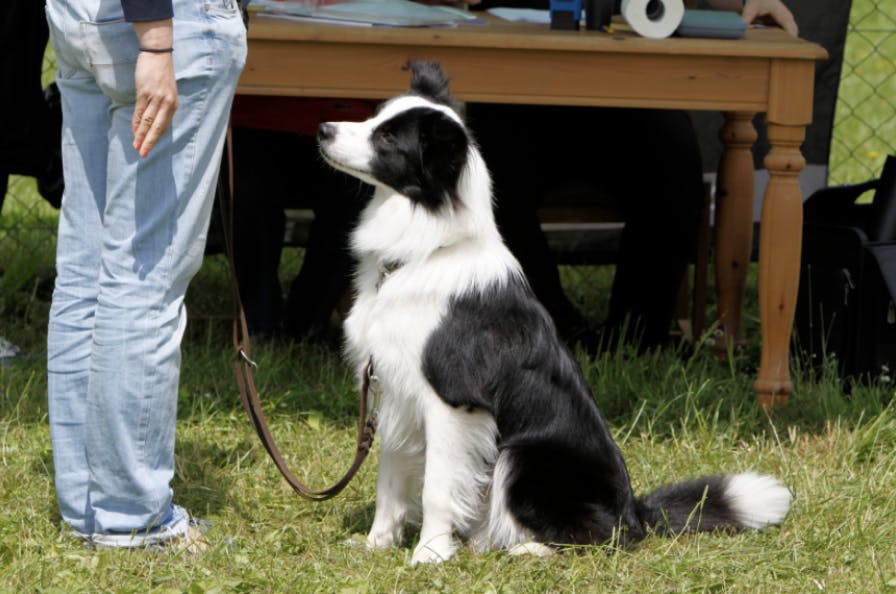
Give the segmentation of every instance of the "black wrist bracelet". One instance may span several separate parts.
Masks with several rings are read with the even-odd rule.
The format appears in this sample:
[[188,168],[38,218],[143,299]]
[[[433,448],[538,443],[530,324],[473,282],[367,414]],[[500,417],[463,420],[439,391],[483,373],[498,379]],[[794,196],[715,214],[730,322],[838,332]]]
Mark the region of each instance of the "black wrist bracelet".
[[156,54],[171,53],[173,52],[173,47],[165,48],[149,48],[139,47],[140,52],[152,53]]

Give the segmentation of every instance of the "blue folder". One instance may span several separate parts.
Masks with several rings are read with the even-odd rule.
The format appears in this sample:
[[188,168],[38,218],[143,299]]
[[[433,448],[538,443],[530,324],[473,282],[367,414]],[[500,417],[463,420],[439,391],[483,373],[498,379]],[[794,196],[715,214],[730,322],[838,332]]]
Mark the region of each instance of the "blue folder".
[[680,24],[675,33],[680,36],[685,37],[726,38],[741,38],[747,27],[746,23],[737,12],[706,10],[686,10]]

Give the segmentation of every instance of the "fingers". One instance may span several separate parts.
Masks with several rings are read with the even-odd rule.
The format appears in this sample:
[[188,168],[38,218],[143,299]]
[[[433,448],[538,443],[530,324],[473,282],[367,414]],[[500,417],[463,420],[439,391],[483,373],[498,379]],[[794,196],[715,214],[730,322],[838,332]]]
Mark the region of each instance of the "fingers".
[[177,88],[171,54],[161,54],[141,53],[137,61],[135,73],[136,98],[132,122],[132,131],[134,135],[133,147],[145,158],[163,135],[167,132],[179,103]]
[[135,108],[132,124],[132,129],[134,136],[133,146],[139,153],[141,157],[146,157],[168,129],[177,107],[176,97],[174,100],[168,99],[151,101],[146,105],[145,109]]
[[772,16],[777,23],[786,31],[792,35],[797,36],[798,34],[798,27],[794,18],[791,12],[785,8],[782,10],[776,11],[776,14],[772,14]]
[[763,1],[750,1],[746,2],[742,13],[742,17],[749,25],[758,20],[762,21],[769,20],[774,24],[776,24],[792,35],[798,36],[798,27],[792,13],[780,0]]

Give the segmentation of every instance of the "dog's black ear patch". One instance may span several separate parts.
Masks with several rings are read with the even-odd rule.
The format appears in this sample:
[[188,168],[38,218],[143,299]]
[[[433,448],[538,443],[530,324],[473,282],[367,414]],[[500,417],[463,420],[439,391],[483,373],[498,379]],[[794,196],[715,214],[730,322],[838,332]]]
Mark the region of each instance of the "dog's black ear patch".
[[458,200],[457,191],[458,181],[467,159],[469,140],[466,132],[458,122],[442,112],[432,110],[421,120],[420,135],[422,169],[428,179],[426,186],[454,200]]
[[460,176],[466,163],[470,140],[462,124],[442,110],[428,107],[416,107],[397,114],[377,127],[370,137],[376,155],[371,164],[371,172],[376,179],[426,208],[435,211],[450,203],[458,200],[457,188]]
[[439,63],[432,61],[410,61],[408,67],[412,73],[410,93],[426,97],[436,102],[450,107],[456,111],[457,107],[456,101],[449,91],[449,79]]

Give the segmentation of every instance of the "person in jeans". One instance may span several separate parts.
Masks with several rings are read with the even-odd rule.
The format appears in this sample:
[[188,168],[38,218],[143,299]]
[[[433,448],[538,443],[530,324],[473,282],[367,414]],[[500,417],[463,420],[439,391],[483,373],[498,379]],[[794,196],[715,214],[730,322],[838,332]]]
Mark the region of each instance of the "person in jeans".
[[62,100],[64,189],[58,232],[57,273],[48,329],[48,392],[57,499],[63,521],[79,537],[99,546],[134,547],[179,542],[194,549],[202,546],[190,515],[173,501],[174,448],[181,341],[187,319],[183,299],[189,281],[200,266],[232,97],[246,58],[246,32],[237,0],[46,0],[47,19],[58,66],[57,81]]

